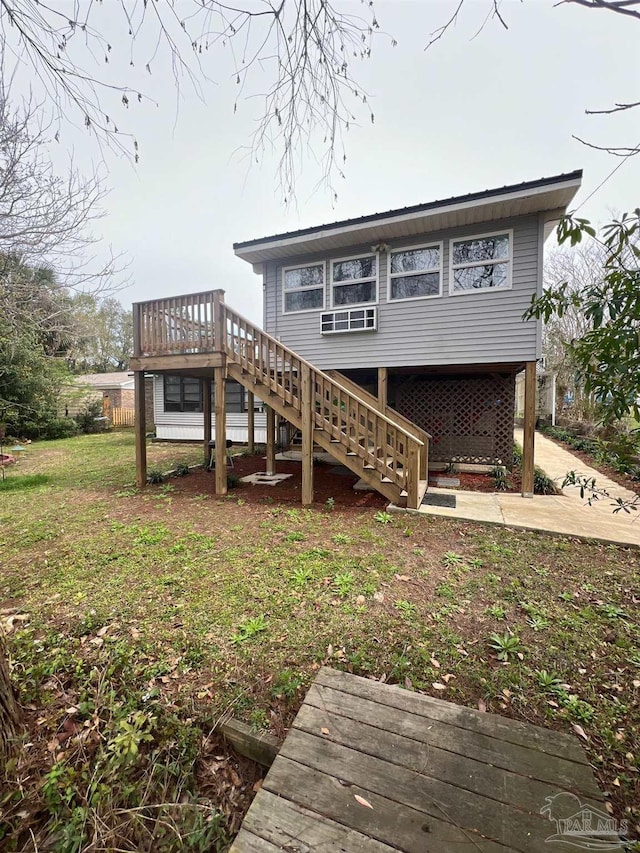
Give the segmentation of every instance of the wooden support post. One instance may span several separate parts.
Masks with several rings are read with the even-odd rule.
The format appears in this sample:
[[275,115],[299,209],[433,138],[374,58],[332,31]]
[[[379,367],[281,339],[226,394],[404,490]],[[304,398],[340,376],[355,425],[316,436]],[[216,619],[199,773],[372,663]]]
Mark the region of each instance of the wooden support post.
[[146,417],[145,382],[144,371],[134,371],[134,378],[135,439],[136,457],[136,483],[139,488],[145,487],[147,480],[146,434]]
[[225,401],[226,367],[215,367],[214,372],[215,402],[215,440],[216,444],[215,451],[215,490],[217,495],[227,495],[227,468],[226,445],[226,410]]
[[424,481],[428,480],[428,473],[429,451],[429,441],[425,438],[424,444],[420,451],[420,479]]
[[273,407],[266,407],[267,437],[266,460],[266,474],[270,476],[276,473],[275,458],[276,441],[275,412]]
[[224,303],[224,297],[225,291],[221,289],[213,291],[213,317],[214,343],[215,350],[224,352],[225,334],[226,331],[224,327],[222,307]]
[[535,434],[536,404],[536,362],[526,362],[525,373],[524,404],[524,429],[522,471],[522,497],[533,497],[534,485],[534,456]]
[[388,394],[388,369],[385,367],[378,367],[378,380],[377,385],[378,395],[378,408],[380,412],[384,414],[387,408]]
[[247,415],[248,437],[248,445],[247,449],[250,454],[254,453],[255,447],[255,400],[254,393],[250,391],[247,391]]
[[313,456],[314,432],[311,385],[311,374],[309,365],[303,363],[301,367],[301,406],[302,428],[302,505],[309,505],[313,503],[314,492],[313,479]]
[[407,508],[412,509],[419,509],[419,448],[417,444],[412,441],[409,446],[406,489],[407,491]]
[[212,400],[211,377],[201,379],[201,394],[203,402],[203,444],[204,464],[205,468],[209,465],[211,452],[209,445],[212,435]]

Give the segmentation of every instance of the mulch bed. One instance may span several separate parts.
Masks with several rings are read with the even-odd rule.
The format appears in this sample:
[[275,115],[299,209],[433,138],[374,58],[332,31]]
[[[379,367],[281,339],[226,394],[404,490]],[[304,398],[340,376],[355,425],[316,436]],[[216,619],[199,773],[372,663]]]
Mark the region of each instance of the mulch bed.
[[[494,480],[489,473],[473,473],[457,472],[451,476],[457,477],[460,481],[460,486],[456,487],[458,490],[471,491],[490,493],[495,493],[496,489]],[[517,468],[512,472],[507,472],[508,486],[502,491],[519,493],[521,489],[521,473]]]
[[[372,491],[354,491],[353,487],[359,478],[337,464],[316,461],[314,465],[314,504],[323,505],[332,497],[336,507],[376,508],[386,506],[389,502],[383,495]],[[276,463],[276,473],[287,473],[293,476],[274,485],[267,485],[238,483],[229,489],[229,494],[251,503],[260,504],[275,502],[281,503],[301,503],[301,463],[297,461],[278,461]],[[215,492],[215,472],[196,468],[188,477],[172,479],[172,483],[181,493],[204,494]],[[489,473],[468,473],[456,472],[452,476],[460,480],[460,485],[451,490],[458,490],[491,493],[496,491],[494,480]],[[240,478],[265,470],[265,459],[259,456],[235,456],[234,467],[228,469],[229,475]],[[519,492],[521,487],[520,471],[516,469],[508,477],[509,487],[504,491]],[[449,476],[440,472],[431,472],[430,477]]]
[[[383,495],[372,491],[354,491],[353,487],[359,478],[350,472],[335,473],[336,465],[316,461],[314,465],[314,505],[324,505],[328,499],[332,498],[336,507],[376,508],[386,506],[389,502]],[[238,483],[229,490],[229,496],[236,496],[249,503],[261,504],[274,502],[283,503],[301,503],[302,477],[301,462],[277,460],[275,469],[277,473],[287,473],[293,476],[274,485],[267,485]],[[197,468],[187,477],[171,479],[177,491],[195,494],[213,494],[215,490],[215,472]],[[240,478],[259,472],[265,472],[265,459],[259,456],[241,457],[234,457],[234,467],[228,469],[229,475]]]

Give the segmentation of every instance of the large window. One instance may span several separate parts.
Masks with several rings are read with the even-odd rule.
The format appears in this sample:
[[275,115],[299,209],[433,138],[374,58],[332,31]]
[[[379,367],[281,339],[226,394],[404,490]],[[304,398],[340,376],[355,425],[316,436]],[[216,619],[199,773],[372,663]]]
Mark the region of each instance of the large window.
[[460,240],[452,240],[450,246],[451,263],[450,291],[453,295],[487,289],[503,289],[512,287],[510,275],[512,232],[505,232],[493,235],[486,235]]
[[332,303],[334,307],[372,303],[377,301],[377,259],[375,255],[336,260],[332,262]]
[[442,255],[441,244],[429,246],[402,249],[391,252],[389,266],[389,300],[398,300],[436,297],[441,295],[441,259]]
[[[203,405],[200,386],[200,379],[188,377],[164,375],[164,412],[203,412]],[[225,408],[227,413],[241,413],[247,411],[247,394],[243,386],[232,380],[227,380],[225,388]],[[261,412],[263,408],[262,402],[254,397],[254,409]],[[212,381],[212,399],[215,400],[215,387]]]
[[164,412],[202,412],[202,399],[199,379],[195,378],[179,376],[164,375]]
[[283,268],[283,312],[288,313],[315,310],[324,308],[325,264],[322,262],[306,266]]

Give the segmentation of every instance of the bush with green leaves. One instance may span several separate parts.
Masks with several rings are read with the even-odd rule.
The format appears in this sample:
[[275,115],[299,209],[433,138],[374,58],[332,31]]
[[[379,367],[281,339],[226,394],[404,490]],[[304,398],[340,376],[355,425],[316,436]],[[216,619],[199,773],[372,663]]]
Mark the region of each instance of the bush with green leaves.
[[79,431],[85,434],[96,434],[106,431],[108,427],[108,421],[104,417],[102,403],[99,399],[86,403],[74,418]]

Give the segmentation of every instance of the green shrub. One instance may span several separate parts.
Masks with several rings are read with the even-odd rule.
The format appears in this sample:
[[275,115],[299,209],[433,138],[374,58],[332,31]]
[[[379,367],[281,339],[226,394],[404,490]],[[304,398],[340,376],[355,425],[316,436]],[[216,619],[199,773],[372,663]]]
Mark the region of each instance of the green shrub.
[[508,486],[508,480],[506,470],[501,466],[496,466],[491,469],[490,475],[493,480],[493,484],[496,491],[505,491]]
[[85,434],[94,434],[104,432],[108,427],[108,420],[103,418],[102,401],[96,400],[86,404],[80,412],[75,416],[75,420],[78,427],[79,431]]
[[544,471],[535,465],[534,472],[534,494],[547,495],[557,494],[558,490],[555,485],[552,479],[548,477]]
[[150,469],[147,473],[147,484],[159,484],[163,483],[165,478],[163,472],[158,469]]

